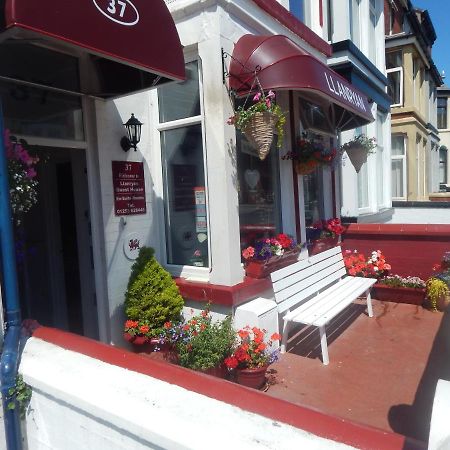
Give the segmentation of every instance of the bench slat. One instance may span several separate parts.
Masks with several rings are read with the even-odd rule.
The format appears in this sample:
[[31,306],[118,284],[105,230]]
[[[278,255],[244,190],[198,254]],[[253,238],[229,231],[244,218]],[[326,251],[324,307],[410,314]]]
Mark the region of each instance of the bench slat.
[[310,276],[313,275],[335,264],[336,264],[340,267],[344,267],[342,256],[336,255],[332,256],[332,257],[315,264],[310,264],[307,259],[303,262],[307,263],[303,265],[300,270],[296,270],[292,269],[291,273],[287,276],[273,283],[273,287],[275,294],[291,286],[299,284],[298,290],[302,290],[302,282],[309,283],[309,280],[305,280]]
[[[290,320],[316,326],[322,326],[326,324],[350,304],[359,296],[368,290],[377,280],[353,277],[347,277],[340,282],[329,289],[293,311]],[[310,303],[314,303],[308,308],[301,307],[306,306]]]
[[285,277],[302,269],[307,266],[309,266],[320,262],[333,256],[338,255],[342,256],[341,247],[334,247],[334,248],[310,257],[304,260],[301,260],[284,268],[282,268],[270,274],[272,283],[274,283]]

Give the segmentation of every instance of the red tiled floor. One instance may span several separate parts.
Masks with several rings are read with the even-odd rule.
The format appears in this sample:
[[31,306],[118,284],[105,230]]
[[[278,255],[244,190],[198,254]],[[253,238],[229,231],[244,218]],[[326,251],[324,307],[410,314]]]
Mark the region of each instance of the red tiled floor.
[[450,314],[435,313],[413,305],[374,301],[374,318],[369,318],[365,313],[364,303],[353,305],[330,323],[327,329],[330,362],[328,366],[322,365],[318,329],[302,328],[292,338],[286,354],[270,368],[276,372],[276,382],[267,390],[267,394],[338,416],[386,430],[392,431],[424,441],[428,440],[430,418],[435,387],[438,378],[450,379]]

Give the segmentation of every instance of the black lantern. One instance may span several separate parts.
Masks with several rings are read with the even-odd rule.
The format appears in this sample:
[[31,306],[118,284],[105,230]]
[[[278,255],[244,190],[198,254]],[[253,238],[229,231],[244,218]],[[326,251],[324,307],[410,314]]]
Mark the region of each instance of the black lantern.
[[135,117],[132,112],[130,119],[124,124],[127,130],[127,136],[122,137],[120,144],[122,148],[126,153],[132,146],[136,152],[137,145],[140,141],[141,135],[141,131],[142,123]]

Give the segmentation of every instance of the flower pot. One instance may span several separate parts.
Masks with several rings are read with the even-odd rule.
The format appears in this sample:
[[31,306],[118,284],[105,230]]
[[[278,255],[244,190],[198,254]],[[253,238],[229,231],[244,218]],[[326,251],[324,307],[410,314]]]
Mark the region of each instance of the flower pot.
[[264,111],[262,112],[256,112],[248,121],[246,125],[242,130],[250,144],[256,148],[260,159],[264,160],[269,152],[273,140],[273,136],[278,118],[276,115],[269,111]]
[[242,369],[236,369],[236,379],[237,383],[251,388],[258,389],[265,385],[266,380],[265,376],[268,365],[263,367]]
[[384,301],[388,301],[396,303],[404,303],[418,305],[422,305],[425,299],[425,288],[419,288],[397,287],[384,285],[377,282],[373,287],[372,292],[372,297],[378,300]]
[[[450,304],[450,294],[446,294],[448,295],[442,295],[437,299],[436,304],[436,310],[442,312],[447,310]],[[428,297],[425,298],[424,306],[428,309],[434,310],[433,304],[432,303]]]
[[173,347],[170,342],[161,342],[160,339],[154,338],[149,338],[145,336],[133,336],[128,333],[124,333],[123,338],[133,346],[133,351],[136,353],[143,354],[149,356],[153,359],[163,360],[168,362],[177,363],[178,361],[178,356],[175,349]]
[[346,152],[349,158],[357,173],[359,173],[360,170],[362,166],[367,160],[368,153],[366,149],[364,147],[357,145],[356,145],[346,149]]
[[218,365],[207,369],[202,370],[198,370],[201,372],[205,374],[219,378],[226,378],[227,374],[227,369],[225,365],[225,364],[222,363]]
[[294,164],[295,170],[298,175],[307,175],[313,173],[316,169],[318,165],[318,164],[314,162],[312,163],[303,163],[299,161],[295,161]]
[[245,268],[246,276],[259,279],[264,278],[268,276],[274,271],[287,266],[296,262],[297,262],[300,249],[292,249],[294,250],[287,251],[281,256],[274,256],[266,260],[250,260],[245,262]]
[[310,256],[315,255],[322,252],[330,249],[338,245],[339,236],[335,235],[337,236],[332,237],[322,238],[312,241],[312,242],[309,246],[308,244],[309,254]]

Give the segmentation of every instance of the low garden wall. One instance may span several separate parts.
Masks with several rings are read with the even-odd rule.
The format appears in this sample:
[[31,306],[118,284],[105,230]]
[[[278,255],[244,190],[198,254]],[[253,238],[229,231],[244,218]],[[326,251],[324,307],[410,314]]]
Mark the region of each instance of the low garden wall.
[[342,237],[342,250],[357,250],[368,256],[372,250],[381,250],[385,257],[387,262],[392,266],[391,273],[403,276],[417,276],[423,279],[427,279],[433,273],[432,268],[436,263],[440,263],[445,251],[450,251],[450,225],[425,225],[399,224],[350,224]]
[[307,448],[322,449],[393,449],[418,448],[404,437],[340,419],[271,397],[263,393],[170,364],[153,360],[79,336],[53,329],[42,327],[34,331],[34,336],[27,341],[21,358],[20,371],[33,392],[24,427],[24,439],[29,450],[42,448],[63,450],[94,449],[98,450],[135,449],[193,449],[197,450],[214,448],[277,449]]

